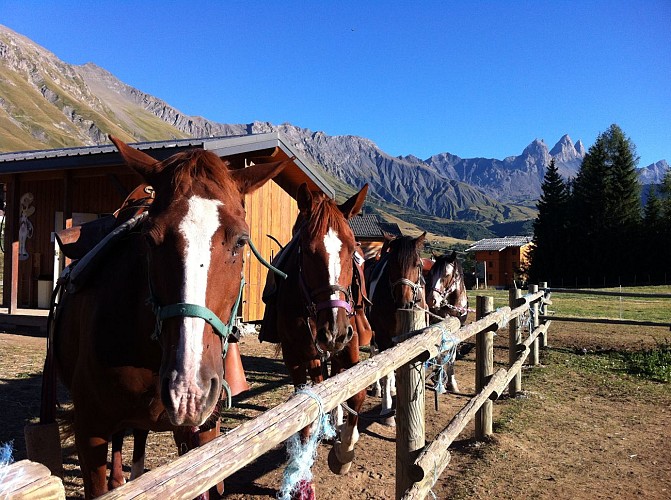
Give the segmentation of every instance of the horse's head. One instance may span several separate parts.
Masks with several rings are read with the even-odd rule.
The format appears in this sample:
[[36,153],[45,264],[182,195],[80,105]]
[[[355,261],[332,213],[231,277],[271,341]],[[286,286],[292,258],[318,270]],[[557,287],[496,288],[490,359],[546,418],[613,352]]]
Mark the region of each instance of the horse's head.
[[438,309],[443,306],[443,302],[447,300],[447,296],[456,289],[457,269],[456,251],[437,257],[432,267],[428,272],[426,278],[426,296],[427,306],[431,309]]
[[155,189],[155,198],[143,227],[146,245],[151,300],[157,312],[157,334],[163,351],[159,373],[161,399],[172,424],[180,426],[199,426],[210,416],[221,396],[223,379],[222,345],[228,335],[226,326],[234,316],[242,282],[243,248],[248,240],[249,229],[245,220],[244,195],[250,193],[280,172],[287,163],[263,164],[233,171],[214,153],[197,149],[181,152],[160,162],[110,136],[127,164],[139,173]]
[[397,308],[411,308],[416,304],[424,305],[424,283],[422,273],[423,264],[420,253],[426,236],[425,232],[417,238],[406,236],[399,237],[389,242],[387,254],[388,264],[388,272],[392,296]]
[[296,226],[299,232],[300,244],[300,290],[308,307],[310,325],[315,336],[315,346],[321,354],[340,351],[351,339],[354,333],[349,319],[354,314],[351,289],[356,241],[347,220],[357,214],[362,208],[368,188],[367,184],[355,195],[341,205],[337,205],[326,196],[320,193],[311,193],[306,184],[302,184],[299,189],[297,198],[300,211]]

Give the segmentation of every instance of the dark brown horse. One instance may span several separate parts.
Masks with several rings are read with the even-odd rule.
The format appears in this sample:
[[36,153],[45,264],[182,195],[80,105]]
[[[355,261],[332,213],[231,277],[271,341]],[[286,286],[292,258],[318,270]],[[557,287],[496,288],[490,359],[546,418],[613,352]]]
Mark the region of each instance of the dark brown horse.
[[[451,254],[447,254],[436,257],[435,261],[425,274],[426,286],[426,300],[430,313],[430,322],[435,324],[448,316],[459,317],[462,326],[465,324],[469,310],[463,270],[454,250]],[[458,387],[454,372],[454,365],[456,348],[450,353],[439,356],[436,362],[441,365],[446,365],[447,384],[436,383],[434,387],[441,387],[440,392],[442,392],[442,387],[446,386],[448,390],[458,392]]]
[[53,341],[56,366],[61,380],[69,388],[74,405],[74,432],[87,499],[107,491],[106,470],[109,439],[124,429],[167,431],[188,435],[207,424],[221,398],[224,382],[224,365],[222,361],[242,284],[243,249],[249,236],[243,203],[244,197],[280,172],[287,163],[262,164],[239,170],[229,170],[226,163],[213,153],[201,150],[184,151],[160,162],[112,137],[124,161],[154,187],[155,200],[136,231],[131,231],[119,241],[100,266],[78,290],[66,289],[57,308]]
[[[402,236],[386,242],[380,258],[374,262],[367,260],[366,280],[369,298],[372,302],[368,316],[374,335],[375,343],[381,352],[393,346],[392,338],[396,333],[397,310],[418,307],[425,310],[424,281],[422,273],[423,264],[420,252],[423,247],[426,232],[418,237]],[[395,425],[394,412],[392,406],[393,374],[382,378],[382,406],[380,415],[386,425]]]
[[[324,378],[327,359],[331,363],[331,373],[335,374],[353,366],[359,361],[359,336],[363,333],[357,331],[357,311],[355,307],[357,301],[352,292],[353,282],[359,281],[355,264],[357,245],[352,231],[347,221],[361,210],[367,191],[367,185],[340,206],[322,193],[311,193],[304,183],[299,189],[297,199],[300,212],[294,227],[294,237],[274,262],[281,261],[281,268],[289,274],[286,280],[278,280],[275,299],[267,305],[275,310],[266,312],[263,328],[266,332],[276,329],[285,364],[296,388],[305,386],[309,378],[314,383],[320,383]],[[365,397],[365,391],[361,391],[347,401],[355,413],[349,413],[346,422],[339,430],[339,436],[329,458],[329,464],[334,472],[344,474],[349,470],[358,438],[357,424],[359,411]],[[301,432],[303,443],[309,438],[310,426]]]

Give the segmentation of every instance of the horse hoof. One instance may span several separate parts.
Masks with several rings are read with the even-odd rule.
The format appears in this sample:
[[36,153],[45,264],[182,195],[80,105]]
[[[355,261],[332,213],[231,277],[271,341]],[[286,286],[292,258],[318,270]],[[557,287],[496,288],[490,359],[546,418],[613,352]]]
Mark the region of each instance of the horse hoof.
[[329,452],[327,461],[329,468],[334,474],[343,475],[348,473],[351,467],[352,463],[351,461],[343,464],[339,460],[334,446]]
[[111,479],[108,482],[108,489],[111,490],[112,490],[124,485],[126,483],[125,478],[123,481],[119,481]]
[[383,414],[380,415],[380,423],[385,426],[390,427],[394,427],[396,426],[395,417],[395,410],[391,410]]

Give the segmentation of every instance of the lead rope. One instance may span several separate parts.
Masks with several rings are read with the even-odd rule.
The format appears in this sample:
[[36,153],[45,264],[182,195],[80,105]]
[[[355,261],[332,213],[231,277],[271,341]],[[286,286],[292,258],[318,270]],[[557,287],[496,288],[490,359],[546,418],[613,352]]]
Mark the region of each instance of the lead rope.
[[296,433],[287,440],[287,452],[289,459],[283,477],[282,485],[278,493],[278,500],[291,500],[293,492],[299,494],[301,498],[313,498],[311,487],[312,475],[311,468],[315,460],[318,446],[323,438],[332,439],[336,434],[328,413],[324,412],[323,403],[320,397],[311,390],[309,386],[300,386],[294,394],[304,394],[315,400],[319,407],[319,413],[310,430],[310,436],[305,444],[301,442],[300,432]]

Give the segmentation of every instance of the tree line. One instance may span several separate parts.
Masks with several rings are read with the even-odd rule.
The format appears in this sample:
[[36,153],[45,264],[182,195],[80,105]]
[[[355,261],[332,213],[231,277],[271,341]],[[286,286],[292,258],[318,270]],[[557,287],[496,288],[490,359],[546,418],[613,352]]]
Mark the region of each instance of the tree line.
[[641,189],[636,169],[638,161],[635,145],[616,124],[612,124],[609,129],[599,135],[586,154],[576,177],[565,181],[561,176],[553,160],[547,169],[542,186],[542,193],[537,204],[538,215],[534,223],[533,243],[530,256],[529,278],[531,282],[548,281],[551,287],[572,286],[586,287],[668,283],[671,279],[671,170],[667,171],[662,184],[649,186],[645,206],[641,202]]

